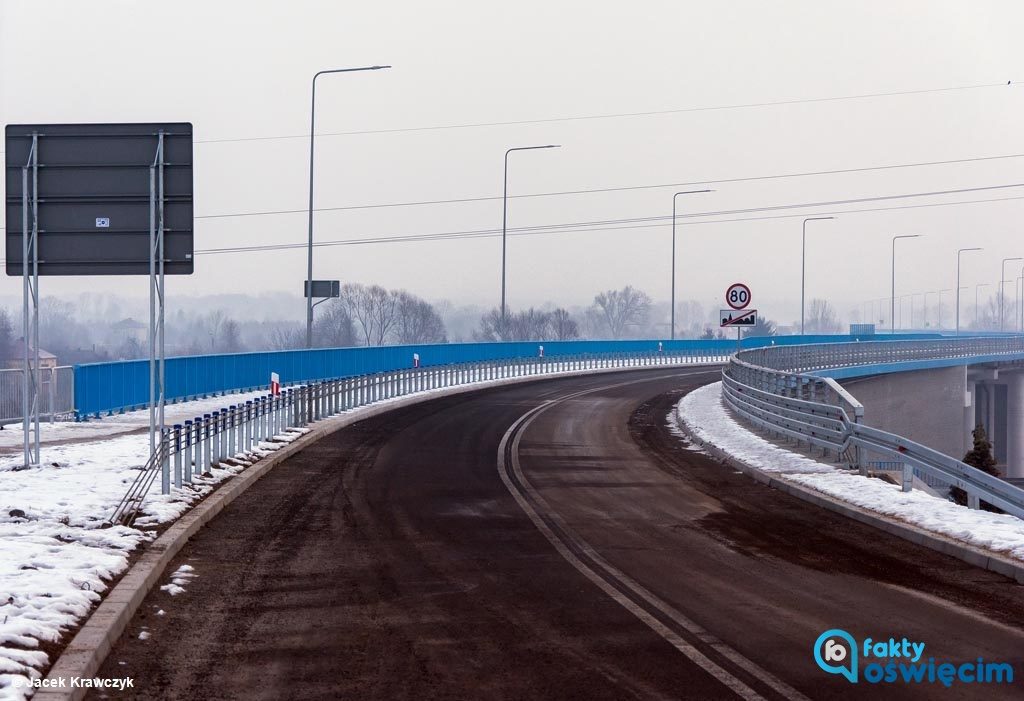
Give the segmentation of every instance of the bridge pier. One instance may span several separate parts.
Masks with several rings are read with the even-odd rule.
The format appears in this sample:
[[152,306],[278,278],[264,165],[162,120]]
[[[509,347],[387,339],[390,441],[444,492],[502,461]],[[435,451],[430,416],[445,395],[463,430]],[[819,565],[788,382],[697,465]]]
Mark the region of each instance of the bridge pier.
[[1006,421],[1006,443],[1007,447],[1006,472],[1006,477],[1024,477],[1024,372],[1015,372],[1007,376]]

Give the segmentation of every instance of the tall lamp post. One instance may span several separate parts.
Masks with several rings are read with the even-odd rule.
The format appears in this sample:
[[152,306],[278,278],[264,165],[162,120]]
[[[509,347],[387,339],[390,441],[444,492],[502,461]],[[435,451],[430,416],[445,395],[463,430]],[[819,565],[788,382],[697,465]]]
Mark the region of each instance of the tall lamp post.
[[306,319],[306,348],[312,348],[312,341],[313,304],[312,298],[313,262],[313,242],[314,160],[315,108],[316,82],[318,77],[325,74],[369,71],[385,69],[392,67],[385,65],[371,66],[352,68],[321,70],[314,74],[312,81],[311,104],[309,163],[309,188],[308,221],[307,274],[307,281],[306,298],[307,302]]
[[956,335],[959,335],[960,329],[960,278],[961,258],[962,252],[979,251],[984,250],[980,247],[973,247],[969,248],[958,249],[957,254],[957,273],[956,296],[956,322],[955,326],[956,330]]
[[980,287],[989,286],[989,283],[981,283],[975,285],[975,308],[974,323],[976,327],[978,325],[979,313],[979,298],[978,294]]
[[908,239],[921,237],[920,233],[912,235],[897,235],[892,238],[891,274],[891,295],[892,303],[890,318],[890,333],[893,334],[895,329],[894,304],[895,306],[895,251],[896,241],[900,239]]
[[673,196],[672,221],[672,239],[671,262],[671,327],[670,336],[671,340],[675,340],[676,324],[675,316],[676,312],[676,216],[676,199],[679,195],[705,193],[714,191],[706,188],[702,190],[676,192]]
[[942,328],[943,319],[942,310],[943,312],[942,301],[942,292],[952,292],[953,289],[947,288],[945,289],[940,289],[938,292],[938,307],[937,311],[938,323],[938,328]]
[[511,148],[506,151],[504,161],[503,217],[502,228],[502,259],[501,282],[501,318],[503,329],[506,321],[506,252],[507,248],[506,244],[507,234],[507,189],[508,157],[511,152],[520,151],[558,148],[562,145],[549,144],[543,145]]
[[999,291],[998,295],[999,299],[999,330],[1001,333],[1004,329],[1004,305],[1003,294],[1006,282],[1005,277],[1005,264],[1009,261],[1017,261],[1024,260],[1022,257],[1013,257],[1011,258],[1003,258],[1001,266],[1001,277]]
[[815,221],[832,220],[836,218],[832,216],[826,216],[824,217],[813,217],[804,219],[802,225],[802,259],[801,282],[801,335],[804,335],[805,329],[805,289],[806,267],[806,224],[810,221]]

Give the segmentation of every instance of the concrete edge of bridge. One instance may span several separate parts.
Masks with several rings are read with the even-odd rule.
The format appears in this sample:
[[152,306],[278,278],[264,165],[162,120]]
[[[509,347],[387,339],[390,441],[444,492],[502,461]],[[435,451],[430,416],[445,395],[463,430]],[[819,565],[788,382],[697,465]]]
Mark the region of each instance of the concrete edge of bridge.
[[72,678],[88,679],[95,675],[143,602],[172,560],[192,536],[253,484],[277,465],[314,443],[357,422],[422,402],[493,388],[561,378],[635,371],[701,367],[716,368],[723,364],[711,362],[643,367],[613,367],[504,378],[424,392],[369,405],[319,422],[311,427],[308,433],[281,448],[217,487],[212,493],[170,525],[156,540],[151,543],[113,589],[108,592],[51,666],[43,682],[32,698],[37,701],[77,701],[85,696],[89,688],[71,688]]
[[740,471],[757,481],[820,507],[920,545],[961,560],[971,565],[988,570],[1024,584],[1024,566],[1002,556],[998,553],[957,541],[952,538],[883,516],[877,513],[842,501],[833,497],[771,475],[736,458],[717,446],[696,436],[682,418],[676,417],[676,423],[689,441],[707,451],[714,458]]

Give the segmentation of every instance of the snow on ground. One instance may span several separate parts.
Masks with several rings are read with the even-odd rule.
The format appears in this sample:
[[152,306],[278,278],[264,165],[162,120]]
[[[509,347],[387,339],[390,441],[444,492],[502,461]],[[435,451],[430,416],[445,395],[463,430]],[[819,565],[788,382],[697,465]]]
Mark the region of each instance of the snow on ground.
[[58,642],[63,633],[86,616],[108,587],[111,579],[126,570],[132,549],[154,537],[151,527],[175,520],[218,483],[241,471],[245,466],[303,434],[305,430],[293,430],[239,457],[239,465],[215,467],[209,477],[195,476],[193,485],[172,489],[169,495],[150,493],[135,527],[101,527],[148,459],[148,435],[126,435],[87,443],[50,446],[43,449],[44,467],[16,471],[21,465],[21,456],[0,456],[0,668],[0,700],[23,699],[30,689],[14,687],[16,681],[39,677],[49,658],[38,648],[41,642]]
[[954,539],[1004,554],[1024,561],[1024,521],[1013,516],[970,509],[918,489],[904,494],[899,486],[877,479],[864,477],[836,465],[819,462],[775,445],[739,424],[726,409],[721,399],[721,382],[699,388],[682,398],[669,418],[670,423],[684,422],[693,434],[702,441],[713,445],[749,466],[774,474],[777,478],[797,483],[843,501]]
[[193,579],[198,576],[194,571],[193,567],[189,565],[181,565],[171,576],[170,581],[159,588],[173,596],[186,592],[185,586]]

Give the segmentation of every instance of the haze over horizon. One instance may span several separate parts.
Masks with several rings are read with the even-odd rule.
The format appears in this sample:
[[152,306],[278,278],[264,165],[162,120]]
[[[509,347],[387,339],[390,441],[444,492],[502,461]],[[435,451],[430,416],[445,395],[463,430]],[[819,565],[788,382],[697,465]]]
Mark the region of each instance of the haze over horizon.
[[[778,7],[749,2],[727,8],[649,1],[624,9],[587,3],[491,5],[395,3],[385,8],[310,1],[297,8],[268,3],[179,3],[154,26],[147,6],[112,0],[89,3],[7,1],[0,8],[0,118],[4,123],[186,120],[195,127],[196,274],[168,280],[169,303],[192,296],[265,290],[296,294],[295,320],[301,320],[305,256],[310,78],[319,69],[374,64],[393,64],[390,70],[319,79],[317,104],[316,207],[316,241],[350,244],[316,248],[315,277],[408,289],[428,299],[497,306],[499,293],[502,160],[506,148],[555,142],[561,149],[511,154],[509,176],[509,229],[590,223],[509,237],[509,306],[588,305],[597,291],[634,284],[659,301],[668,301],[671,199],[676,190],[710,188],[712,193],[679,196],[678,299],[716,305],[728,283],[743,279],[766,315],[786,324],[799,315],[801,219],[836,213],[837,220],[808,225],[807,297],[827,297],[842,314],[889,293],[891,236],[915,232],[926,237],[899,243],[897,295],[955,288],[956,248],[981,245],[986,250],[963,258],[964,314],[970,308],[976,283],[997,287],[1000,259],[1024,254],[1014,229],[1024,197],[1018,130],[1024,51],[1014,33],[1024,15],[1017,3],[910,2],[888,7],[805,1]],[[43,278],[41,294],[71,298],[87,290],[140,298],[147,293],[143,278]],[[977,158],[990,160],[733,182],[727,180]],[[351,245],[360,240],[453,232],[488,232],[487,236]],[[840,201],[977,188],[1002,188],[855,203]],[[213,253],[210,249],[295,244],[286,250]],[[20,297],[20,280],[4,277],[0,298]],[[747,213],[736,211],[822,201],[836,204]],[[39,50],[26,26],[46,27],[46,51]],[[538,197],[519,195],[636,188]],[[474,200],[409,206],[416,201]]]

